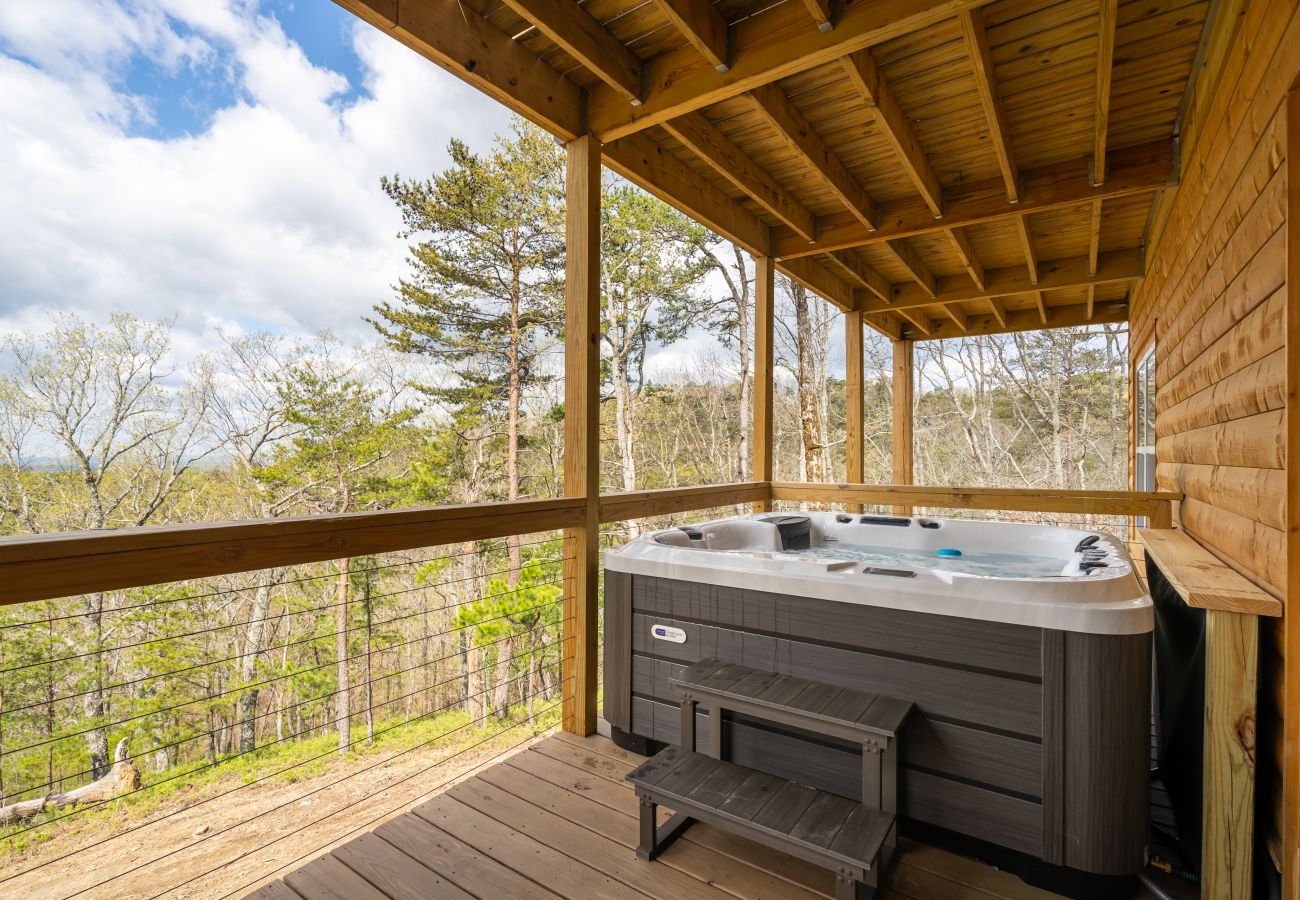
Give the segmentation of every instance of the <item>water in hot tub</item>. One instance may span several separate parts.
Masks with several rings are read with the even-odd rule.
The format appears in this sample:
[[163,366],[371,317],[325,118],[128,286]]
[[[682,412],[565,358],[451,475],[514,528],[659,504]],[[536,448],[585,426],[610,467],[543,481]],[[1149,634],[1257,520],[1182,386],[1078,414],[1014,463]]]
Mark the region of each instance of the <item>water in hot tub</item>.
[[828,542],[805,550],[787,551],[784,555],[795,557],[814,557],[831,560],[853,560],[875,566],[912,569],[923,568],[966,574],[1006,578],[1031,578],[1060,576],[1068,560],[1064,558],[989,552],[964,552],[958,557],[941,557],[933,550],[866,545],[844,542]]

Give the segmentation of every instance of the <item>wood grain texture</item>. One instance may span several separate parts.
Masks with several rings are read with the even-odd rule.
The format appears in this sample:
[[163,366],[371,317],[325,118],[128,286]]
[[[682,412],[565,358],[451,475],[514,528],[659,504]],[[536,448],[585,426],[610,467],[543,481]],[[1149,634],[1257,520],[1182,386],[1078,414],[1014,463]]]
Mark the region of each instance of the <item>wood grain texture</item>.
[[[1278,661],[1273,657],[1261,675],[1272,688],[1268,699],[1272,708],[1289,710],[1278,730],[1282,737],[1281,753],[1274,756],[1284,789],[1281,804],[1274,804],[1283,864],[1284,891],[1300,894],[1300,791],[1293,786],[1300,784],[1300,715],[1296,715],[1294,699],[1300,695],[1300,616],[1285,617],[1280,640],[1282,676],[1279,690],[1276,674]],[[1286,281],[1289,288],[1285,314],[1286,394],[1285,426],[1287,447],[1300,446],[1300,287],[1300,219],[1300,74],[1287,95],[1287,206],[1286,210],[1288,258]],[[1300,598],[1300,478],[1290,471],[1286,481],[1285,503],[1286,519],[1286,596]]]
[[724,71],[729,67],[727,29],[727,23],[709,0],[654,0],[657,6],[674,26],[679,31],[716,71]]
[[641,60],[603,27],[590,13],[587,7],[577,7],[559,0],[503,0],[507,5],[628,100],[639,103],[642,84]]
[[583,522],[564,531],[564,588],[562,654],[562,718],[565,729],[581,736],[596,731],[598,639],[598,568],[600,464],[600,422],[599,401],[601,153],[599,144],[590,135],[570,142],[567,148],[566,179],[566,216],[564,492],[567,496],[583,498]]
[[1206,615],[1206,657],[1203,830],[1202,835],[1202,883],[1207,895],[1232,900],[1248,900],[1252,895],[1252,885],[1256,752],[1256,694],[1257,690],[1259,621],[1255,615],[1212,609]]

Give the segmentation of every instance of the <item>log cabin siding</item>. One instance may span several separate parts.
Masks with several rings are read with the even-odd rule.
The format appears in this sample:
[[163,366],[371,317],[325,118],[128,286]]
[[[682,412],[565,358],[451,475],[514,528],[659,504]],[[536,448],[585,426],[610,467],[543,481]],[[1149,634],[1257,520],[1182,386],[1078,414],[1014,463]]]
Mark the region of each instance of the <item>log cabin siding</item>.
[[[1181,186],[1156,204],[1146,277],[1134,291],[1132,315],[1133,359],[1157,340],[1157,488],[1184,492],[1179,523],[1226,563],[1285,602],[1286,556],[1285,526],[1286,450],[1284,413],[1286,385],[1284,314],[1286,306],[1286,95],[1300,67],[1300,7],[1292,0],[1260,0],[1225,6],[1239,24],[1219,61],[1210,53],[1205,72],[1217,67],[1215,86],[1197,84],[1197,91],[1213,91],[1202,104],[1193,103],[1183,130]],[[1258,829],[1280,869],[1283,678],[1281,619],[1263,619],[1258,775],[1261,819]]]

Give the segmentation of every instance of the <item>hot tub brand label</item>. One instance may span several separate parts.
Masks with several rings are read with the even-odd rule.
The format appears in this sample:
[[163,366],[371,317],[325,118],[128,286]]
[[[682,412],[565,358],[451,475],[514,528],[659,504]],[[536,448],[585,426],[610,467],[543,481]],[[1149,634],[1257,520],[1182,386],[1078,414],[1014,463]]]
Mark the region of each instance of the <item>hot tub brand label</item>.
[[687,634],[683,629],[676,627],[659,624],[652,625],[652,634],[654,638],[679,644],[684,644],[687,639]]

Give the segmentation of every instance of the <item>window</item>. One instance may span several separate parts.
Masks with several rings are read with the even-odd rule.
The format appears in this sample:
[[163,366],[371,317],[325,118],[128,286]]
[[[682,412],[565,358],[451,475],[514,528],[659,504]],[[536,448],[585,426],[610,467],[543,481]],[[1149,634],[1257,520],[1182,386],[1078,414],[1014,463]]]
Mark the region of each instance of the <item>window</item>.
[[1156,435],[1155,430],[1156,416],[1155,347],[1153,343],[1138,361],[1134,371],[1134,489],[1138,491],[1152,491],[1156,489],[1156,456],[1155,451]]

